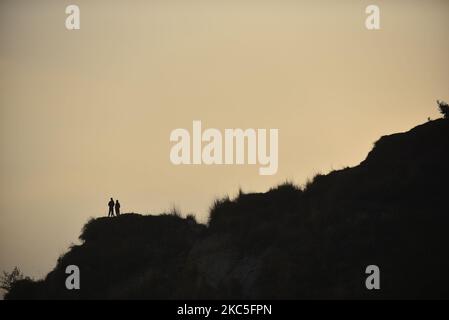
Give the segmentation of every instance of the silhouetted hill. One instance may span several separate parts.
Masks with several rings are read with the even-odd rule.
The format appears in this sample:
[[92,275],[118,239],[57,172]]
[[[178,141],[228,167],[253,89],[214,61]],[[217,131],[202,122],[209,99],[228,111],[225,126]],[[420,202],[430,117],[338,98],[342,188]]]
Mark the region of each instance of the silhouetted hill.
[[[170,298],[436,298],[449,298],[449,208],[448,199],[449,121],[441,119],[422,124],[407,132],[382,137],[360,165],[317,176],[302,190],[288,183],[261,194],[241,194],[233,200],[227,198],[216,201],[212,207],[208,227],[198,224],[192,219],[184,219],[173,215],[147,216],[128,214],[115,218],[99,218],[87,222],[80,237],[82,244],[73,247],[59,259],[55,269],[43,280],[35,282],[27,280],[18,281],[6,297],[10,299],[31,298]],[[381,273],[381,290],[368,291],[365,287],[365,267],[371,264],[379,265]],[[71,264],[79,265],[81,272],[81,290],[65,290],[65,267]]]

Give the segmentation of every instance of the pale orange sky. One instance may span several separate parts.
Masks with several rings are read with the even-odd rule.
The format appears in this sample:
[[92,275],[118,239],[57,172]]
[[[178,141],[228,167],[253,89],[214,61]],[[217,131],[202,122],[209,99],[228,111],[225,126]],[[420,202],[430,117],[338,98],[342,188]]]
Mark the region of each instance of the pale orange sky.
[[[107,214],[107,200],[112,196],[121,200],[123,212],[158,213],[175,205],[185,214],[194,212],[201,222],[206,220],[209,206],[215,197],[242,191],[264,191],[288,178],[300,184],[316,173],[358,164],[381,135],[407,130],[431,117],[438,117],[435,99],[449,100],[449,1],[247,1],[24,1],[0,1],[0,270],[9,270],[16,265],[29,275],[40,277],[47,274],[71,242],[76,242],[81,229],[88,218]],[[225,128],[279,128],[279,170],[275,176],[259,176],[257,166],[173,166],[169,160],[169,133],[176,128],[191,128],[192,120],[201,120],[204,127]],[[364,27],[365,7],[370,4],[379,4],[381,12],[381,31],[369,31]],[[65,30],[65,6],[76,3],[81,8],[81,31]]]

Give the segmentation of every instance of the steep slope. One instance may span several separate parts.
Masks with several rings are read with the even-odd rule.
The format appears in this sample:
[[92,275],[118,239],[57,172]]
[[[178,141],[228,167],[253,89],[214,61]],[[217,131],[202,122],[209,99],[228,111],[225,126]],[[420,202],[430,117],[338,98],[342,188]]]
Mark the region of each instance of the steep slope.
[[[6,298],[240,298],[449,298],[449,208],[448,199],[449,121],[441,119],[422,124],[407,132],[382,137],[361,165],[318,176],[303,190],[287,183],[262,194],[241,194],[234,200],[227,199],[217,200],[211,210],[210,221],[207,227],[188,219],[165,215],[161,216],[124,215],[118,218],[101,218],[88,222],[80,237],[82,245],[73,247],[59,259],[57,266],[44,280],[33,282],[25,280],[17,282]],[[82,287],[80,291],[69,291],[64,288],[65,268],[69,263],[80,266]],[[371,264],[379,265],[381,272],[381,290],[368,291],[365,287],[365,267]]]

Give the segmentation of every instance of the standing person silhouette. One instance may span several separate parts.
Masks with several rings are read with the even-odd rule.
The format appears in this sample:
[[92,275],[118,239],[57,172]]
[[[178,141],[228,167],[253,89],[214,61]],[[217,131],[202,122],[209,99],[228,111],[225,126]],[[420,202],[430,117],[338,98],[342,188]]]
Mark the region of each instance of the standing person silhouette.
[[115,206],[115,210],[116,216],[119,216],[120,214],[120,204],[118,200],[116,200]]
[[108,217],[113,217],[114,215],[114,202],[113,198],[111,198],[108,204],[109,208]]

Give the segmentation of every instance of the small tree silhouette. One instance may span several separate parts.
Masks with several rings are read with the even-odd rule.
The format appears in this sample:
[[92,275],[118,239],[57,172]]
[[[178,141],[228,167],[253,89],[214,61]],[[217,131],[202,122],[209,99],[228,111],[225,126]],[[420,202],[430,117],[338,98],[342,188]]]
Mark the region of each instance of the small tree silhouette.
[[0,278],[0,288],[5,290],[9,292],[12,287],[16,281],[27,279],[22,273],[18,267],[14,267],[14,268],[10,273],[3,271],[3,275]]
[[443,115],[445,119],[448,119],[449,117],[449,106],[447,102],[437,100],[439,110],[442,115]]

